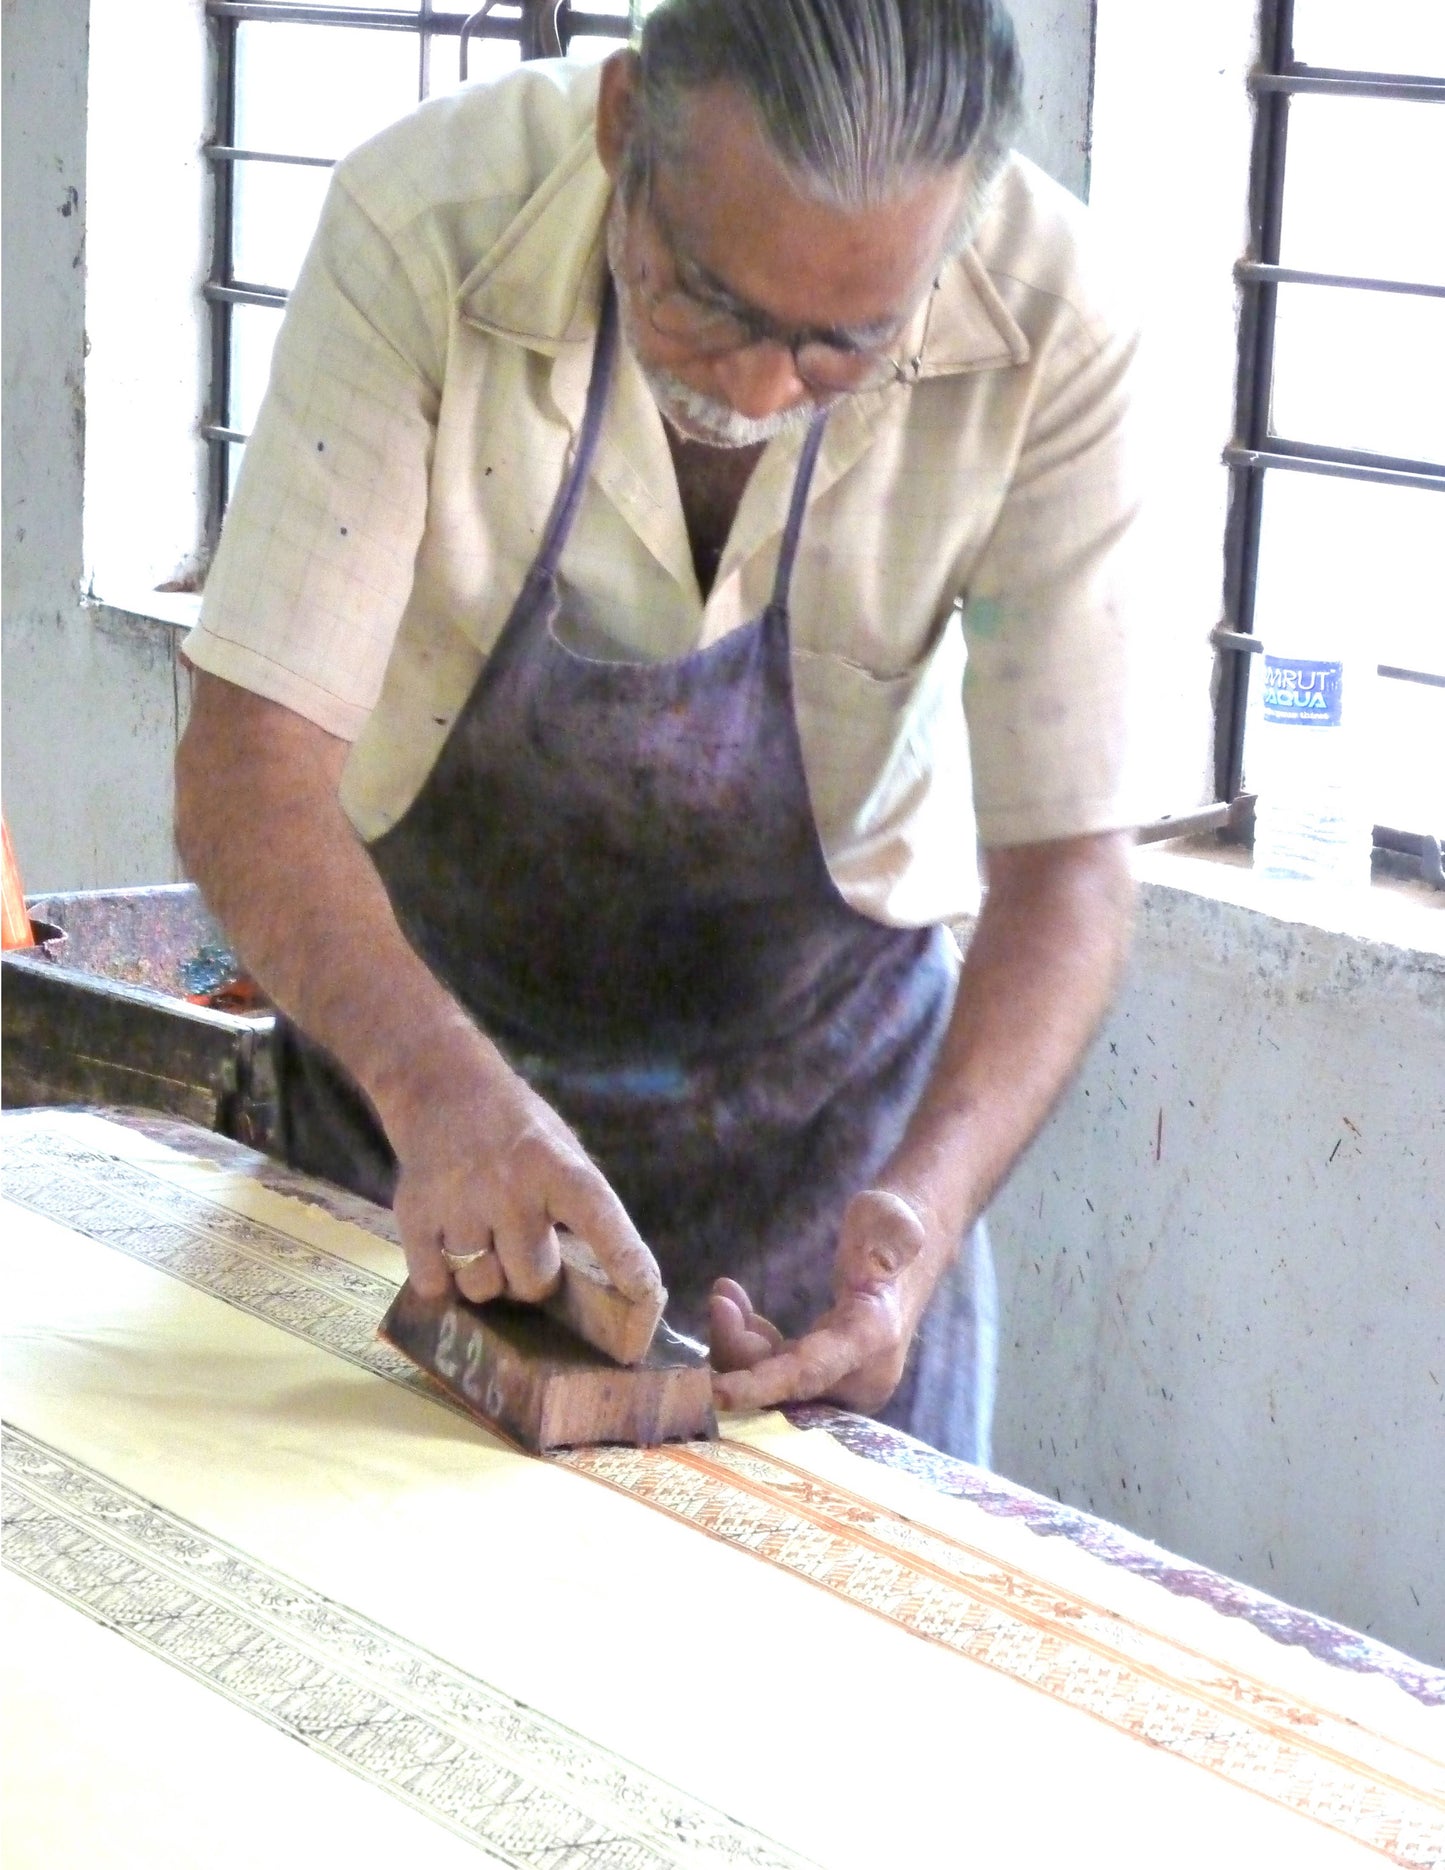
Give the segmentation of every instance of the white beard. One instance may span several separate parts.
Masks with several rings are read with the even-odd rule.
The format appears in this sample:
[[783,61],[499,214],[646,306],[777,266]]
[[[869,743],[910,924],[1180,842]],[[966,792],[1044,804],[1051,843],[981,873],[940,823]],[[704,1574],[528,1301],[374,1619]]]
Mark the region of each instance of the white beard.
[[686,384],[671,373],[644,363],[637,336],[639,326],[623,276],[623,211],[620,195],[615,195],[607,222],[607,254],[617,297],[621,330],[664,420],[683,439],[719,448],[738,449],[760,445],[789,430],[808,424],[816,410],[810,399],[762,418],[749,418]]
[[810,403],[796,405],[763,418],[747,418],[728,406],[695,390],[671,374],[643,364],[639,358],[639,367],[665,421],[684,439],[726,449],[739,449],[761,444],[784,432],[807,424],[815,411]]

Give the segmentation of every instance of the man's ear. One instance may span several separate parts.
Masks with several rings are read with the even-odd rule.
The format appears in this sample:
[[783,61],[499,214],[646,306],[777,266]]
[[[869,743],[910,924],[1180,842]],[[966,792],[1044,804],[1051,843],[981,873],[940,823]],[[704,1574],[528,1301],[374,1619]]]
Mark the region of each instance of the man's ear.
[[596,124],[597,149],[603,168],[615,184],[621,173],[628,144],[636,129],[640,97],[640,60],[632,49],[623,49],[608,56],[601,69]]

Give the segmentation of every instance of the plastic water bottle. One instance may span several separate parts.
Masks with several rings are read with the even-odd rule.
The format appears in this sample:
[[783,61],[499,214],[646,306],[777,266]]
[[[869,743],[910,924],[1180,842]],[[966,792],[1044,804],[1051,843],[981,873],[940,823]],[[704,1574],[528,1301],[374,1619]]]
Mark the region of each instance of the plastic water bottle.
[[1312,643],[1265,638],[1260,704],[1254,719],[1248,769],[1250,789],[1257,793],[1253,866],[1256,873],[1272,879],[1345,887],[1367,884],[1370,874],[1371,826],[1363,789],[1364,719],[1371,668],[1319,637]]

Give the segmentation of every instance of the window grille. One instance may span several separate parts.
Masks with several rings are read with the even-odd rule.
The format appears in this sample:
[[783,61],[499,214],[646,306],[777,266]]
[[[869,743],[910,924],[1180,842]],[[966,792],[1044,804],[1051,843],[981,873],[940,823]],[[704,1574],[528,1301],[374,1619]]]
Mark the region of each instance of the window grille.
[[1445,834],[1445,586],[1439,572],[1445,486],[1445,222],[1437,203],[1445,162],[1445,8],[1436,0],[1393,0],[1365,9],[1350,0],[1263,0],[1260,64],[1250,79],[1256,102],[1248,256],[1235,267],[1242,300],[1234,441],[1224,453],[1232,481],[1226,542],[1225,621],[1213,638],[1220,653],[1215,756],[1216,797],[1234,802],[1248,784],[1247,718],[1251,664],[1270,634],[1270,604],[1289,589],[1319,593],[1337,578],[1336,602],[1349,606],[1348,634],[1378,671],[1368,769],[1377,848],[1400,853],[1443,888],[1440,843]]
[[564,0],[493,0],[471,12],[439,11],[427,1],[414,9],[205,0],[216,78],[213,136],[204,150],[213,175],[213,230],[209,274],[203,289],[209,315],[209,401],[200,430],[208,445],[206,547],[214,551],[234,475],[267,374],[271,342],[319,211],[328,173],[340,156],[416,104],[466,81],[499,75],[510,62],[565,53],[601,56],[630,40],[646,0],[594,0],[585,11]]

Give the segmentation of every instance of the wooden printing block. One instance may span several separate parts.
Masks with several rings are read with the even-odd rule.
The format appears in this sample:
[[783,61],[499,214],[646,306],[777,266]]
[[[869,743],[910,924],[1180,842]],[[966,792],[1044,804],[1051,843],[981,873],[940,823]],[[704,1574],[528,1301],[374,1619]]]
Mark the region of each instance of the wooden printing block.
[[709,1364],[702,1348],[660,1324],[643,1358],[626,1368],[578,1337],[543,1309],[500,1300],[477,1306],[453,1293],[437,1301],[422,1300],[407,1282],[381,1322],[380,1335],[434,1378],[467,1412],[533,1452],[604,1442],[649,1446],[666,1441],[717,1436]]
[[588,1343],[626,1366],[637,1363],[646,1355],[663,1314],[667,1294],[660,1287],[653,1301],[641,1302],[625,1297],[610,1281],[586,1241],[560,1226],[556,1231],[561,1257],[561,1277],[556,1291],[542,1303],[542,1309]]

